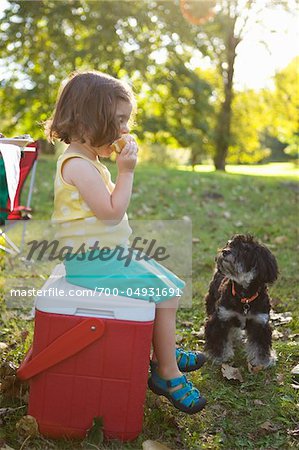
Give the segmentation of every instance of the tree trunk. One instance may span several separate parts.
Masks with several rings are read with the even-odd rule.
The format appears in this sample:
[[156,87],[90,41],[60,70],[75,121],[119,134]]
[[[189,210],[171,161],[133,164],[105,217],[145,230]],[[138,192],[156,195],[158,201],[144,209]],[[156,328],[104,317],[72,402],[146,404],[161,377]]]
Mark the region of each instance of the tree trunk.
[[231,116],[232,110],[233,88],[233,84],[234,66],[236,54],[236,47],[240,41],[239,38],[234,37],[234,29],[235,21],[234,21],[228,35],[227,42],[227,69],[223,72],[224,88],[224,102],[222,103],[218,119],[218,123],[216,133],[216,153],[214,159],[214,163],[216,170],[220,170],[225,171],[226,159],[231,137]]

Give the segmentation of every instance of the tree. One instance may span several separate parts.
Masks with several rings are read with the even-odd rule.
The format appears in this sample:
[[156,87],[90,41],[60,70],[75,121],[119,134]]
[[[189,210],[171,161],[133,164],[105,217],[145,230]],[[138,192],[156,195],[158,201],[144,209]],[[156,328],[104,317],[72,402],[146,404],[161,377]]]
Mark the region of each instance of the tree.
[[[200,45],[195,32],[185,32],[185,24],[175,3],[176,25],[159,22],[155,11],[164,6],[152,1],[130,3],[130,9],[125,1],[70,1],[66,9],[64,3],[50,0],[39,2],[11,1],[0,23],[0,49],[4,63],[10,61],[11,71],[2,85],[4,98],[11,103],[9,110],[13,118],[8,124],[2,123],[2,131],[9,133],[13,131],[26,133],[30,130],[36,136],[43,136],[40,123],[48,117],[54,104],[59,84],[68,73],[77,68],[92,68],[105,71],[120,77],[129,75],[138,91],[147,87],[144,109],[142,98],[139,104],[141,111],[139,115],[140,125],[137,131],[141,139],[146,129],[161,140],[162,136],[170,138],[181,145],[191,147],[193,164],[197,161],[210,133],[207,119],[212,108],[209,104],[211,89],[208,83],[187,66],[192,55],[190,51],[195,45],[204,52],[204,45]],[[159,51],[167,51],[166,63],[160,64],[156,62]],[[185,46],[183,53],[181,47],[184,43],[173,30],[179,30],[183,33],[189,47]],[[7,106],[3,102],[3,109]]]
[[[229,147],[232,141],[232,132],[231,128],[232,116],[232,106],[234,94],[234,73],[238,47],[243,40],[250,32],[250,25],[259,21],[260,13],[274,8],[291,10],[290,5],[295,2],[285,0],[272,2],[268,0],[220,0],[212,2],[201,2],[201,0],[189,0],[190,8],[196,15],[196,9],[200,8],[202,3],[214,3],[216,13],[212,19],[202,25],[191,25],[191,27],[196,28],[201,37],[212,50],[210,54],[211,60],[215,63],[218,70],[221,75],[223,83],[223,96],[220,106],[216,131],[214,164],[216,169],[221,170],[225,170],[225,163],[227,158]],[[263,24],[265,28],[268,24]]]
[[286,151],[291,154],[294,155],[298,154],[299,140],[299,92],[297,88],[299,79],[299,56],[292,60],[289,65],[277,73],[274,78],[274,91],[269,91],[265,92],[264,96],[269,108],[269,123],[267,129],[268,134],[276,138],[287,145]]
[[193,166],[201,162],[203,157],[212,145],[213,138],[212,133],[213,128],[211,122],[215,116],[214,107],[212,103],[212,87],[210,83],[212,76],[199,70],[195,71],[188,69],[185,64],[183,55],[175,60],[169,60],[161,67],[156,66],[153,73],[146,75],[147,84],[143,87],[149,91],[151,86],[156,86],[151,96],[145,96],[138,101],[141,111],[139,119],[141,124],[138,129],[141,139],[145,129],[151,141],[157,140],[173,147],[191,148],[191,162]]

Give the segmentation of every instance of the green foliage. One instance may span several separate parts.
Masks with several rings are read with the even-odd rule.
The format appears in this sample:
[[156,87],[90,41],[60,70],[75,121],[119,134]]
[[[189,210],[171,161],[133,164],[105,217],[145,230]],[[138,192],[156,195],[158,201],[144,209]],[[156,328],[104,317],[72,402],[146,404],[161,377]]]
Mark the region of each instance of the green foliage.
[[[89,68],[103,70],[120,77],[130,76],[139,100],[139,114],[136,132],[142,140],[149,140],[154,143],[160,142],[192,148],[192,162],[200,162],[200,153],[206,152],[211,133],[209,122],[213,107],[210,103],[211,86],[198,75],[186,66],[192,56],[192,45],[205,51],[194,29],[187,29],[176,2],[160,2],[157,8],[155,2],[130,2],[130,9],[124,1],[70,1],[70,8],[65,8],[62,2],[47,0],[39,3],[33,2],[11,1],[0,23],[0,50],[3,56],[14,68],[3,82],[1,109],[3,109],[1,131],[7,134],[29,132],[36,137],[43,137],[42,122],[51,114],[60,82],[71,70]],[[159,48],[167,53],[167,63],[163,65],[155,64]],[[158,15],[160,22],[157,26]]]
[[[143,67],[148,54],[157,47],[157,42],[150,38],[154,31],[150,29],[151,20],[140,3],[131,4],[129,9],[124,1],[70,1],[67,8],[64,2],[46,0],[42,2],[28,1],[10,1],[9,7],[0,22],[0,51],[3,58],[11,64],[8,73],[2,83],[3,95],[7,102],[0,106],[14,117],[6,127],[1,128],[5,133],[29,131],[37,137],[43,136],[39,123],[49,117],[54,105],[59,84],[68,74],[76,69],[84,69],[89,68],[107,71],[112,75],[124,76],[130,71],[138,69],[138,49],[142,44],[144,53],[142,60]],[[135,33],[141,33],[137,45]],[[132,52],[136,53],[136,58],[132,58]],[[138,26],[135,17],[139,19]]]
[[232,139],[227,160],[228,164],[247,164],[259,162],[266,158],[272,152],[268,149],[261,146],[260,138],[262,133],[269,123],[269,119],[268,114],[269,110],[260,93],[250,90],[242,92],[237,92],[234,97],[233,104],[233,115],[231,128],[232,134]]
[[144,163],[159,167],[166,167],[164,168],[176,167],[179,165],[183,165],[187,166],[190,161],[190,150],[183,148],[172,148],[169,144],[168,146],[156,143],[157,144],[147,144],[143,143],[140,148],[139,157],[138,159],[140,163],[144,164]]
[[[98,69],[129,80],[133,84],[138,100],[138,112],[135,131],[140,140],[147,144],[162,144],[170,148],[186,148],[190,157],[190,163],[194,165],[214,156],[219,142],[229,145],[228,162],[254,162],[262,160],[268,151],[260,144],[260,132],[265,132],[288,144],[287,152],[294,154],[298,140],[298,92],[294,88],[298,75],[298,59],[275,76],[275,91],[266,90],[260,95],[252,91],[236,93],[232,105],[232,122],[230,123],[230,102],[233,97],[233,86],[228,86],[229,64],[233,64],[232,53],[247,32],[246,23],[249,13],[260,8],[257,2],[242,2],[238,0],[227,0],[219,2],[214,18],[201,25],[192,25],[185,20],[181,13],[178,0],[145,0],[137,2],[117,0],[110,1],[72,0],[65,2],[51,0],[29,1],[9,0],[7,8],[0,19],[0,56],[2,77],[0,83],[0,130],[10,136],[23,133],[29,133],[36,138],[44,138],[42,123],[51,115],[60,83],[74,69]],[[211,65],[211,69],[194,68],[194,57],[207,59]],[[276,2],[268,8],[285,7],[287,2]],[[226,128],[222,125],[225,118]]]
[[165,68],[155,67],[152,72],[146,76],[147,82],[143,87],[143,91],[151,92],[150,86],[155,85],[155,89],[151,96],[140,95],[139,105],[141,110],[139,118],[140,122],[136,131],[141,139],[167,144],[172,147],[190,148],[191,152],[191,160],[193,164],[199,163],[209,150],[213,136],[212,132],[211,123],[215,114],[212,99],[212,92],[211,85],[204,78],[205,74],[200,71],[194,71],[186,67],[187,57],[171,55],[166,65],[167,74],[165,78]]
[[267,129],[270,135],[277,137],[281,141],[288,144],[290,146],[285,151],[291,154],[298,154],[299,134],[299,90],[297,89],[299,77],[299,56],[292,60],[288,66],[276,74],[274,78],[274,91],[265,92],[265,100],[268,104],[269,123]]
[[264,89],[258,92],[251,90],[235,93],[233,104],[232,133],[232,140],[229,151],[227,162],[232,164],[239,163],[253,163],[262,161],[268,156],[270,160],[271,149],[280,148],[281,158],[284,150],[286,154],[295,155],[298,153],[299,135],[298,122],[299,124],[299,97],[298,90],[294,88],[299,77],[299,57],[296,57],[287,67],[276,74],[274,78],[274,89]]

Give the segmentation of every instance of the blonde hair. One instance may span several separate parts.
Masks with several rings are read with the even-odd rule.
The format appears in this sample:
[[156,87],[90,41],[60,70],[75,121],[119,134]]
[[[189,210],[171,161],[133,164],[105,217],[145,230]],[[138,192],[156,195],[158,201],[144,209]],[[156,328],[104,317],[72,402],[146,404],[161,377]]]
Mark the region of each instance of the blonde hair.
[[129,85],[113,77],[103,73],[95,71],[73,72],[62,84],[58,97],[53,115],[45,124],[45,131],[49,140],[57,139],[68,144],[73,140],[78,140],[84,144],[87,138],[91,146],[98,147],[105,144],[111,143],[120,136],[120,127],[116,117],[116,108],[119,100],[129,102],[135,111],[136,105],[135,98],[132,90]]

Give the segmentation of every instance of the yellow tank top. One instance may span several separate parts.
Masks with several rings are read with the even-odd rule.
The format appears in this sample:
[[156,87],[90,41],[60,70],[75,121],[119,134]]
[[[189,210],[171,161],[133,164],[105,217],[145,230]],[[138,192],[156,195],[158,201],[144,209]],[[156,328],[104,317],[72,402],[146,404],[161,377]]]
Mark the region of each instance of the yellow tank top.
[[114,191],[114,185],[111,180],[109,169],[99,161],[93,161],[82,155],[75,153],[65,153],[60,156],[57,162],[57,168],[54,186],[54,211],[52,217],[52,223],[56,224],[56,238],[61,246],[69,246],[74,249],[72,253],[79,249],[82,244],[85,244],[85,252],[97,242],[99,247],[107,247],[114,248],[118,245],[125,246],[129,244],[128,240],[132,232],[128,223],[128,219],[126,213],[118,225],[113,225],[108,221],[102,221],[97,218],[81,196],[77,188],[74,186],[65,182],[62,176],[62,167],[66,160],[75,157],[79,157],[92,163],[98,171],[110,193]]

